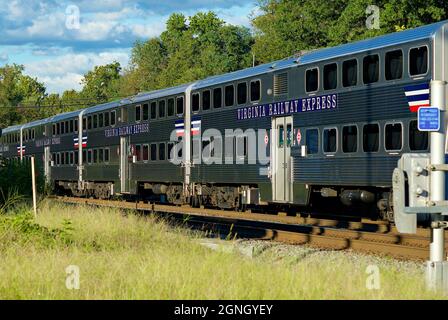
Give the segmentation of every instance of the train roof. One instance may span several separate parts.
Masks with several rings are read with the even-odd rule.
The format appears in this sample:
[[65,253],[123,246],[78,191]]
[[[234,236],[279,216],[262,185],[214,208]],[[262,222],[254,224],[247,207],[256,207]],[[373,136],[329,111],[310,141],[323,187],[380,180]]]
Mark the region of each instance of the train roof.
[[367,51],[401,44],[409,42],[432,38],[448,21],[442,21],[440,22],[416,28],[388,34],[364,40],[323,49],[318,49],[304,54],[299,57],[294,57],[270,63],[265,64],[250,68],[208,78],[197,82],[194,88],[198,89],[219,84],[257,76],[266,73],[278,71],[300,65],[315,63],[319,61],[331,59]]

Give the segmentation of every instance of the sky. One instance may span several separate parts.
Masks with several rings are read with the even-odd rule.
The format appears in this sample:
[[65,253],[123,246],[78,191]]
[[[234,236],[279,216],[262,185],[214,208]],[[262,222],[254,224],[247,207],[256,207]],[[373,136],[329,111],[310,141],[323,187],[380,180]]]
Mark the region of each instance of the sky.
[[83,74],[97,66],[117,61],[125,68],[128,63],[132,46],[137,41],[160,35],[165,30],[165,22],[173,12],[183,12],[187,17],[199,11],[214,10],[218,16],[229,24],[250,26],[249,16],[256,10],[256,0],[106,0],[0,0],[0,66],[14,63],[24,65],[26,74],[36,78],[45,84],[48,93],[60,93],[70,89],[81,90],[80,84]]

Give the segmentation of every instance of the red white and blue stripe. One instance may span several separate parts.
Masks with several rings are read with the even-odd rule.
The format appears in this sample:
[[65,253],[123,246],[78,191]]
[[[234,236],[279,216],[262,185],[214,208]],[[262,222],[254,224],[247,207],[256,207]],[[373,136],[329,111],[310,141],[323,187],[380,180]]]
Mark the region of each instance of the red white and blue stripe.
[[[191,133],[193,136],[198,135],[200,134],[201,128],[201,118],[198,116],[193,116],[191,119]],[[184,136],[185,130],[184,120],[180,119],[175,121],[175,125],[176,135],[178,137]]]
[[429,83],[422,84],[405,87],[405,92],[411,112],[418,112],[419,107],[426,107],[430,106],[430,92]]
[[[83,148],[87,147],[87,136],[83,136],[82,139],[82,146]],[[76,137],[72,140],[74,140],[74,146],[75,148],[79,148],[79,139],[80,138]]]
[[19,146],[17,147],[17,151],[18,155],[24,155],[26,150],[26,146],[24,144],[23,146]]

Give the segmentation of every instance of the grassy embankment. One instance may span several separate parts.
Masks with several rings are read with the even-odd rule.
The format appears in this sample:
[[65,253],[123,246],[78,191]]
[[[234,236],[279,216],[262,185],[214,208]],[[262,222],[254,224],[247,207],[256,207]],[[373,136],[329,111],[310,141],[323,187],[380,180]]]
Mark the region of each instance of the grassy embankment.
[[[372,299],[439,298],[436,294],[425,292],[422,269],[418,267],[409,267],[392,260],[372,258],[353,254],[306,251],[301,255],[290,254],[286,246],[277,251],[268,245],[266,250],[262,250],[252,258],[236,253],[211,250],[199,244],[199,234],[180,228],[175,228],[153,217],[143,217],[131,214],[125,215],[117,210],[55,205],[48,202],[43,202],[36,222],[24,209],[14,213],[0,214],[0,299]],[[381,290],[367,290],[366,285],[366,267],[373,262],[380,267]],[[80,269],[80,290],[70,290],[66,288],[66,268],[70,265],[77,265]]]

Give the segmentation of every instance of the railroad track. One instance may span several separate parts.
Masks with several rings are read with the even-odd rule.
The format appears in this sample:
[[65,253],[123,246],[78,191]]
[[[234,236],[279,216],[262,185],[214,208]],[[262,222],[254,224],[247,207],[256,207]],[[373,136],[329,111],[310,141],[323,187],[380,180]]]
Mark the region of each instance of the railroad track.
[[428,260],[430,237],[427,229],[420,229],[416,235],[409,235],[399,234],[394,227],[385,222],[365,220],[361,221],[344,221],[312,218],[297,216],[275,215],[247,212],[238,212],[200,208],[192,208],[188,206],[175,206],[150,203],[80,198],[66,197],[52,197],[52,199],[69,204],[99,206],[142,211],[154,213],[168,213],[172,216],[176,216],[182,219],[183,223],[197,229],[210,230],[227,237],[234,237],[270,240],[293,244],[309,245],[321,248],[339,250],[351,249],[357,251],[390,256],[401,259]]

